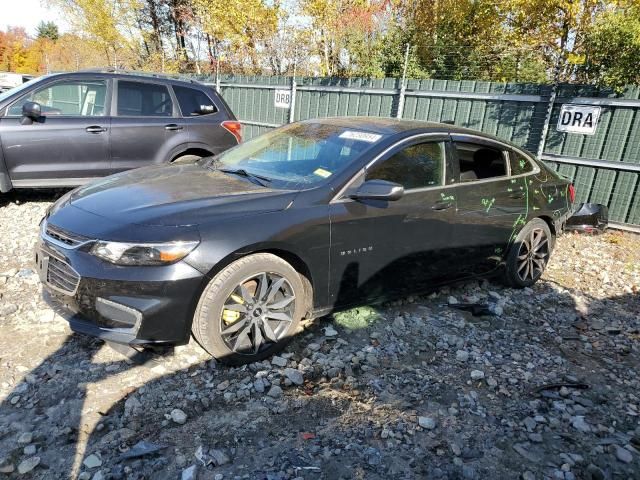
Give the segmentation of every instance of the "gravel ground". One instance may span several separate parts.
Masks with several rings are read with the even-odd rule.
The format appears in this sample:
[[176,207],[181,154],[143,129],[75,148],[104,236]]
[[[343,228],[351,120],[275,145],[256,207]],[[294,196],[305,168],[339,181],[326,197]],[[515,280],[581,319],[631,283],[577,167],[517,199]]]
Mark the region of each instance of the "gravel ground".
[[[195,343],[164,352],[127,356],[96,340],[71,334],[66,324],[40,300],[40,285],[30,263],[39,219],[58,193],[47,192],[0,196],[0,472],[9,478],[156,479],[413,479],[417,478],[478,479],[640,479],[640,300],[640,236],[614,231],[598,237],[567,235],[560,238],[547,273],[533,289],[512,290],[484,281],[442,289],[432,295],[348,311],[316,322],[277,358],[236,369],[214,363]],[[447,304],[489,301],[493,315],[475,316]]]

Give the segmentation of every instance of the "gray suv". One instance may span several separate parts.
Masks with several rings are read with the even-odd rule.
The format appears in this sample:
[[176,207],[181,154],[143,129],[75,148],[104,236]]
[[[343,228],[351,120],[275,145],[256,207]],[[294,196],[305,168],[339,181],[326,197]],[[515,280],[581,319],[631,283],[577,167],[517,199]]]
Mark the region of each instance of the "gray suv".
[[241,142],[241,126],[223,99],[211,88],[195,81],[180,80],[158,75],[143,75],[100,70],[47,75],[0,94],[0,192],[7,192],[13,188],[68,187],[80,185],[94,178],[147,165],[174,162],[192,162],[202,157],[217,154]]

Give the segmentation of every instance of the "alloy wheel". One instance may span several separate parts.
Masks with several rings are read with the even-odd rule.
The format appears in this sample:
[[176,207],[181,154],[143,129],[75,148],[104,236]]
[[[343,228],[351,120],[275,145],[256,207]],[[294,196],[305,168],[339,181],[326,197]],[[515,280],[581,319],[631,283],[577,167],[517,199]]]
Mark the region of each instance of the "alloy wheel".
[[544,271],[549,258],[549,240],[543,229],[539,228],[534,228],[521,243],[518,254],[517,261],[517,273],[519,278],[523,281],[534,280],[540,277]]
[[220,321],[221,335],[227,347],[235,353],[247,355],[255,355],[283,338],[293,320],[295,309],[295,296],[291,285],[286,278],[275,273],[263,272],[248,278],[238,284],[227,298],[223,306]]

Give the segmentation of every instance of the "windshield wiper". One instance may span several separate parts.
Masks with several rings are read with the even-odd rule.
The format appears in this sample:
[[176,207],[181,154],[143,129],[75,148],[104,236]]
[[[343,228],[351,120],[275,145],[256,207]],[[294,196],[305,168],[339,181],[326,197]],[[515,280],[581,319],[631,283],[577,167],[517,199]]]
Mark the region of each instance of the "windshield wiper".
[[265,187],[268,185],[265,183],[270,183],[273,179],[253,173],[251,173],[243,169],[238,169],[218,168],[217,170],[225,173],[229,173],[245,177],[254,180],[258,184]]

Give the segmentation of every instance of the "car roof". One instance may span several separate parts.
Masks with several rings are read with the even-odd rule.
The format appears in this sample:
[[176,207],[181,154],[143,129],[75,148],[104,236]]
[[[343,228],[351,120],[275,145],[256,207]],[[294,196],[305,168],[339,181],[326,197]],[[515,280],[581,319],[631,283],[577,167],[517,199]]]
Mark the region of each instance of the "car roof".
[[205,86],[204,84],[196,80],[176,75],[156,73],[136,72],[122,71],[111,69],[89,69],[72,72],[61,72],[48,75],[49,78],[62,77],[68,77],[85,78],[98,76],[135,80],[150,80],[154,81],[174,84]]
[[347,116],[345,117],[329,117],[306,120],[300,123],[319,123],[344,127],[385,135],[391,135],[418,130],[429,133],[467,134],[474,135],[512,145],[511,142],[506,141],[497,137],[479,131],[456,126],[447,123],[443,123],[414,120],[398,119],[386,117]]

